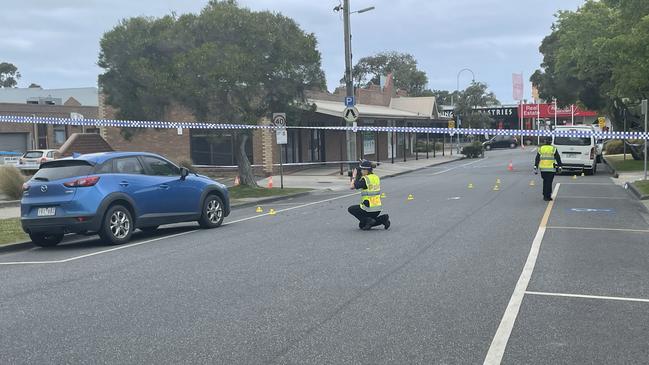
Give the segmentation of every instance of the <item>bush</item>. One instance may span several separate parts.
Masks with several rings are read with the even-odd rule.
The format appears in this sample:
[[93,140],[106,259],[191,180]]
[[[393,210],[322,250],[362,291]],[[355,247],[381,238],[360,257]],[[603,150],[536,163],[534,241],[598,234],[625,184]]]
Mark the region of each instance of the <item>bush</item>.
[[483,147],[481,142],[477,141],[476,141],[471,144],[463,147],[461,151],[461,153],[465,155],[468,158],[477,158],[483,155]]
[[608,141],[605,145],[605,150],[606,154],[611,155],[618,154],[622,154],[624,150],[624,142],[621,140],[610,140],[612,141]]
[[19,169],[13,166],[0,166],[0,190],[12,200],[16,200],[21,199],[23,190],[22,189],[22,185],[24,184],[25,180]]

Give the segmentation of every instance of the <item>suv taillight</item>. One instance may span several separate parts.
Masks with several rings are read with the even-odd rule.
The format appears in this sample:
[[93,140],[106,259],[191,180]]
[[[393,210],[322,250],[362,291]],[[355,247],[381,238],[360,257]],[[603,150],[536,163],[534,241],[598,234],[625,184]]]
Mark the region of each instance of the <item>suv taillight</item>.
[[590,158],[592,161],[595,157],[595,147],[593,147],[594,148],[591,148],[590,154]]
[[25,191],[29,190],[30,186],[28,183],[24,183],[22,186],[22,190]]
[[41,164],[47,161],[47,158],[43,157],[39,160],[39,164],[40,162]]
[[88,187],[93,186],[99,181],[100,177],[98,176],[89,176],[91,177],[86,177],[67,182],[63,184],[64,186],[69,187]]

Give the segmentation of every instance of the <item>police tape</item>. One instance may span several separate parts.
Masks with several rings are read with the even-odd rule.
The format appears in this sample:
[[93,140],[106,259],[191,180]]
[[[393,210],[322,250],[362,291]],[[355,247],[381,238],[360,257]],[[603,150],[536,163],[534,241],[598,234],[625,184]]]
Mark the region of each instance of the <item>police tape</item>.
[[66,125],[100,127],[144,128],[167,129],[200,129],[223,130],[246,130],[251,129],[272,130],[280,128],[343,131],[351,130],[355,132],[375,132],[412,133],[482,135],[495,135],[535,137],[543,137],[550,136],[580,138],[585,137],[593,137],[599,139],[649,139],[649,133],[641,132],[601,132],[594,130],[582,129],[534,130],[490,129],[458,128],[375,126],[369,125],[353,127],[345,126],[293,126],[277,127],[273,125],[239,124],[203,122],[181,122],[134,120],[94,119],[79,119],[47,117],[8,116],[0,115],[0,123],[9,123]]

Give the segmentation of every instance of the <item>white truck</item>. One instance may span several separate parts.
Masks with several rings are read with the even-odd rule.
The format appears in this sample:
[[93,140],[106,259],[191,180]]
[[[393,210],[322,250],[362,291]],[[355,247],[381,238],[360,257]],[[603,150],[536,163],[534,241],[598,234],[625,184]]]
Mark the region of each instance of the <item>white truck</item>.
[[[598,149],[595,139],[591,136],[583,136],[579,137],[569,136],[558,136],[554,135],[552,143],[557,149],[561,158],[563,171],[576,171],[583,172],[588,175],[596,174]],[[588,125],[575,125],[571,126],[559,126],[555,128],[555,132],[573,132],[575,133],[587,131],[594,132],[593,126]]]

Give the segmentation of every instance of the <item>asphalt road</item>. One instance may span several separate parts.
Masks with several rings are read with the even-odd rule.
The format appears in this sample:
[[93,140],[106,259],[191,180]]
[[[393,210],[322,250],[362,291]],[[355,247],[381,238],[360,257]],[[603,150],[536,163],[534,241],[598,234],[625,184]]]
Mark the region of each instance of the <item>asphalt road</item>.
[[[485,362],[514,364],[645,363],[649,357],[649,227],[645,209],[602,171],[591,177],[558,176],[555,201],[550,205],[542,200],[540,178],[530,174],[534,151],[490,151],[485,159],[461,161],[383,180],[384,206],[393,223],[389,230],[360,231],[346,209],[360,199],[350,193],[321,193],[265,206],[277,210],[277,215],[256,214],[254,207],[234,211],[223,228],[199,231],[194,224],[164,228],[154,235],[138,234],[129,246],[105,247],[94,237],[73,240],[54,248],[0,252],[0,364],[102,363],[119,364],[167,363],[288,364],[477,364]],[[515,171],[506,170],[511,160]]]

